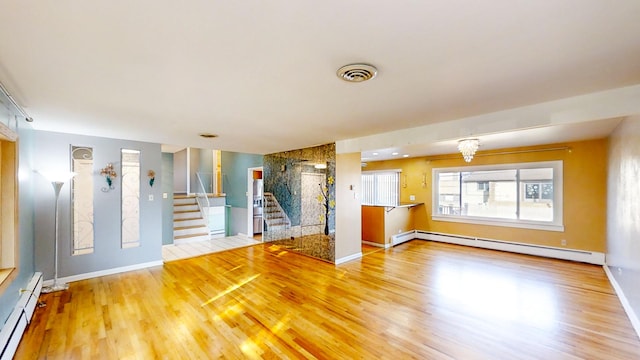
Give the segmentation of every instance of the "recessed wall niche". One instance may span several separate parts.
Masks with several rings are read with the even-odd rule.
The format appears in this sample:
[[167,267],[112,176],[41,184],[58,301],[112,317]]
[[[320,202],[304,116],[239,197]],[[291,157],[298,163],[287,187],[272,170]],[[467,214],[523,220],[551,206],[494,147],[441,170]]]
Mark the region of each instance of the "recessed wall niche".
[[93,167],[94,163],[92,147],[71,145],[71,152],[72,172],[76,173],[71,182],[72,192],[72,219],[73,227],[72,250],[72,255],[80,255],[93,253],[94,249],[94,218]]
[[121,221],[122,227],[122,248],[140,247],[140,150],[122,149],[121,152],[122,173],[121,212],[122,217]]

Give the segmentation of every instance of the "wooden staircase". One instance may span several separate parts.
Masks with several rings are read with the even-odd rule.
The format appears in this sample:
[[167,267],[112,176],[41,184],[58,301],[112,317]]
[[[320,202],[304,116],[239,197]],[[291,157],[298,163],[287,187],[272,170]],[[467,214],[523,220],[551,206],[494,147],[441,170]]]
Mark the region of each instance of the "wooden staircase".
[[174,195],[174,202],[173,222],[174,226],[174,244],[188,243],[197,241],[210,240],[209,228],[198,207],[195,196],[179,195]]

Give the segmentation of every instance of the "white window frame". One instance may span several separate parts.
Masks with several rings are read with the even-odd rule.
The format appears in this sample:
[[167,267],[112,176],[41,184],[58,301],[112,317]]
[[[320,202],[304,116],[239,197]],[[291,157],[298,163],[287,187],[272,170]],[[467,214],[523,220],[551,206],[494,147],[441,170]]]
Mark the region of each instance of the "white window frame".
[[[436,168],[432,169],[432,220],[439,221],[466,223],[485,225],[509,227],[564,232],[563,217],[563,161],[553,161],[535,162],[489,165],[442,168]],[[439,186],[438,182],[440,173],[503,170],[512,170],[534,169],[538,168],[553,168],[553,221],[540,221],[516,219],[508,219],[461,215],[438,214],[439,201],[440,197],[438,192]],[[519,188],[521,183],[525,183],[519,181],[517,185]]]
[[[363,171],[361,174],[362,176],[367,175],[374,175],[393,174],[397,176],[397,183],[396,196],[397,202],[396,204],[378,203],[364,203],[365,197],[362,193],[362,205],[377,206],[398,206],[400,203],[400,181],[401,169],[392,169],[390,170]],[[364,186],[363,191],[364,193]]]

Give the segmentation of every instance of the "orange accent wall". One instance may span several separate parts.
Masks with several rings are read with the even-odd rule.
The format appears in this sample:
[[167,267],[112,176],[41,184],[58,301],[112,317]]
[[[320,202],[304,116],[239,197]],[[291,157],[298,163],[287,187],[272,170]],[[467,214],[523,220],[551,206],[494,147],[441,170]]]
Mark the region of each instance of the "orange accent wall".
[[[402,169],[401,188],[401,202],[409,202],[410,194],[415,196],[415,202],[425,203],[424,207],[413,208],[415,228],[421,230],[549,246],[560,247],[563,239],[567,242],[566,248],[602,252],[606,252],[606,195],[607,139],[588,141],[480,152],[470,164],[465,163],[460,154],[373,162],[369,162],[363,171],[390,169]],[[545,161],[563,160],[563,210],[564,232],[549,231],[438,221],[431,220],[432,204],[432,168],[438,168]],[[567,146],[569,150],[519,152],[523,150],[540,150]],[[497,154],[505,152],[517,152],[510,154]]]
[[362,240],[380,244],[385,244],[385,232],[384,207],[374,206],[362,206],[362,211],[361,215],[362,219]]

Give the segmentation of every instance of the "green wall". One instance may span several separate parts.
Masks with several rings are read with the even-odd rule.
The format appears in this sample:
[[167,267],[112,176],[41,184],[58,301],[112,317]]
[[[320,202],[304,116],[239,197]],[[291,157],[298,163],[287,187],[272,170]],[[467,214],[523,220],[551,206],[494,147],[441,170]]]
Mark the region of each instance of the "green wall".
[[248,216],[248,211],[253,211],[253,209],[247,209],[247,199],[246,195],[248,182],[247,173],[249,168],[261,167],[263,164],[263,155],[229,152],[222,151],[221,154],[221,166],[223,191],[226,195],[227,212],[226,227],[226,235],[247,234],[248,230],[247,222]]
[[229,152],[222,151],[221,156],[221,166],[223,187],[223,191],[226,195],[226,203],[232,207],[243,208],[247,209],[247,201],[246,197],[247,187],[247,170],[250,168],[263,166],[263,155]]

